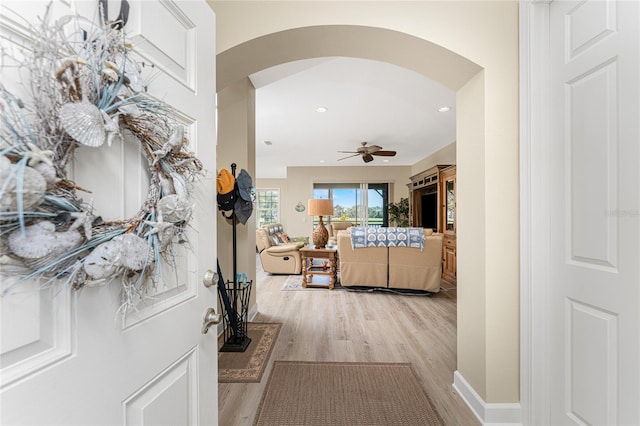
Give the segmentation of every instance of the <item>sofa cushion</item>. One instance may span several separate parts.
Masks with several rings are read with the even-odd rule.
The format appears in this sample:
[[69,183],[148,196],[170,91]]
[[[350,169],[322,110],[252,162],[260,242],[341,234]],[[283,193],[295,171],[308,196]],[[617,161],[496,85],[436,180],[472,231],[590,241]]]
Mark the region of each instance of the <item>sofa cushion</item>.
[[283,232],[278,232],[275,234],[278,238],[278,243],[286,243],[291,242],[291,241],[287,234]]
[[425,233],[424,249],[421,252],[411,248],[403,247],[395,247],[389,249],[389,273],[388,288],[420,290],[423,291],[438,292],[440,288],[442,253],[443,241],[442,234],[428,235]]
[[351,247],[350,234],[346,230],[338,234],[337,241],[340,263],[340,280],[343,286],[387,287],[388,255],[388,249],[385,247],[373,247],[362,249],[354,249]]

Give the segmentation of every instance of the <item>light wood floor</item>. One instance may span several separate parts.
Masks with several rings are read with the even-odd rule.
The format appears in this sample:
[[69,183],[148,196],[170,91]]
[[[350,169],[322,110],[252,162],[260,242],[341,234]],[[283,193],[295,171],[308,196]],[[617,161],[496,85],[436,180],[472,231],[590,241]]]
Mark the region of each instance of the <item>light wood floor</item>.
[[364,293],[341,290],[311,289],[303,291],[281,291],[287,276],[274,276],[264,273],[259,266],[255,287],[259,312],[252,322],[279,322],[283,324],[266,370],[260,383],[237,384],[219,383],[219,425],[224,426],[238,426],[251,425],[274,360],[284,360],[362,362],[408,362],[412,364],[421,383],[447,425],[480,425],[478,421],[452,387],[453,373],[456,368],[456,289],[449,284],[442,283],[451,289],[430,297],[400,295],[380,292]]

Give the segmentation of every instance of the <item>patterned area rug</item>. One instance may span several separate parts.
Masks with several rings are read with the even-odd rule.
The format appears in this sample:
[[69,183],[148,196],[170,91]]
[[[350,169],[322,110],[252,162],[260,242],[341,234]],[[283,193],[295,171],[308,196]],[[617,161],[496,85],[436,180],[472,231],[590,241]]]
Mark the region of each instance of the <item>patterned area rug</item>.
[[[312,287],[302,288],[302,275],[289,275],[283,286],[281,290],[284,291],[296,291],[300,290],[307,291],[317,290],[326,291],[326,288],[318,287]],[[328,282],[329,277],[315,277],[313,280],[324,279],[328,285]],[[342,288],[339,283],[334,283],[334,290]]]
[[363,425],[408,426],[440,426],[444,424],[428,396],[426,395],[417,379],[410,364],[404,363],[344,363],[288,361],[275,361],[258,408],[254,422],[254,426],[279,425],[297,425],[314,426],[318,425],[347,426]]
[[[218,381],[221,383],[237,383],[260,382],[274,345],[282,325],[281,323],[255,323],[249,322],[247,325],[247,333],[251,341],[245,352],[219,352],[218,361]],[[224,342],[222,335],[218,340],[218,348],[222,347]]]

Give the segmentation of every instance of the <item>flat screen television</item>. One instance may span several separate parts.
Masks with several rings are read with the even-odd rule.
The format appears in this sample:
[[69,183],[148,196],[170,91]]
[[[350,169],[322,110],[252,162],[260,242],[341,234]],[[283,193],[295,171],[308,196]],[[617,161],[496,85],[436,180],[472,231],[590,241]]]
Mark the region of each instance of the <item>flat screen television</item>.
[[430,228],[436,231],[438,226],[437,222],[438,204],[438,195],[436,191],[431,193],[421,195],[421,226],[424,228]]

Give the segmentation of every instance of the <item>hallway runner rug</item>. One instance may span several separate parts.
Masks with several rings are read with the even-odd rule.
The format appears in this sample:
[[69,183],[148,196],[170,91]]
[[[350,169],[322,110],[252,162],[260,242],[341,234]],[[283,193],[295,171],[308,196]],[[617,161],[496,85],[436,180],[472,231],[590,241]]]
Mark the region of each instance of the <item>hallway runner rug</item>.
[[[249,322],[247,325],[247,334],[251,341],[245,352],[219,352],[218,361],[218,383],[237,383],[260,382],[264,371],[274,346],[282,324],[280,323],[259,323]],[[223,343],[223,335],[218,338],[218,348],[222,347]]]
[[313,426],[325,425],[340,426],[373,425],[396,426],[410,426],[443,425],[442,420],[418,381],[410,364],[406,363],[347,363],[325,362],[281,361],[275,360],[254,420],[254,426],[298,425]]

